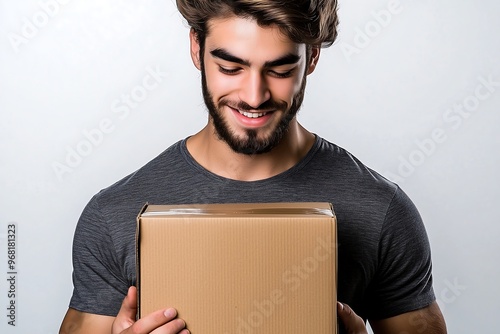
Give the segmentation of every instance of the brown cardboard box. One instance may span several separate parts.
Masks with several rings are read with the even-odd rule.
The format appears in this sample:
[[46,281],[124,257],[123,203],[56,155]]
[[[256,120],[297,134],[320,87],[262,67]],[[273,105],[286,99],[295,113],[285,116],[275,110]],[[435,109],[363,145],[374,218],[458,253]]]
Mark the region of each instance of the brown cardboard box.
[[329,334],[337,332],[336,299],[336,257],[336,219],[330,203],[267,203],[263,204],[222,204],[171,206],[149,205],[144,208],[138,218],[137,236],[139,305],[139,316],[143,316],[163,307],[174,306],[192,334]]

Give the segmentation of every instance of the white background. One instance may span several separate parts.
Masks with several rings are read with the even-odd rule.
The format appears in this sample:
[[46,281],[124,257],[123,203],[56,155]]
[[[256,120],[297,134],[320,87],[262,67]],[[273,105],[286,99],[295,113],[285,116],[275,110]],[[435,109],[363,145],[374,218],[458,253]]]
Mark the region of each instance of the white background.
[[[172,0],[118,1],[76,0],[0,1],[0,260],[0,333],[56,333],[71,297],[71,246],[74,229],[82,209],[93,194],[140,167],[176,141],[200,129],[206,123],[206,112],[202,101],[199,77],[188,56],[188,29],[181,19]],[[450,333],[496,333],[500,272],[498,264],[500,230],[498,214],[493,213],[500,203],[498,167],[500,161],[499,111],[500,103],[500,2],[493,0],[404,1],[391,6],[388,0],[342,0],[340,4],[340,37],[333,47],[323,51],[317,71],[310,76],[307,97],[298,119],[312,131],[346,148],[371,167],[399,183],[415,202],[424,219],[433,249],[435,291],[446,318]],[[16,327],[7,326],[6,237],[9,222],[17,222],[18,293]],[[148,91],[141,88],[143,80],[154,69],[163,73],[156,88]],[[103,121],[107,132],[90,143],[85,134],[99,128]],[[136,94],[129,108],[121,101],[122,96]],[[392,8],[389,16],[377,14]],[[79,160],[69,152],[81,152]],[[67,167],[56,172],[54,165]],[[462,115],[455,111],[464,104]],[[486,88],[484,81],[494,81]]]

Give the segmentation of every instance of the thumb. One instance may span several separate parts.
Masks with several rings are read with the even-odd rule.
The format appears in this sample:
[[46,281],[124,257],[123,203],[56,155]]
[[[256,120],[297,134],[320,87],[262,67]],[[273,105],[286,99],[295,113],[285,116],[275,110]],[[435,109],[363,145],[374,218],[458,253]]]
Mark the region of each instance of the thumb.
[[124,329],[130,327],[134,323],[136,319],[137,307],[137,291],[136,287],[132,286],[128,290],[128,292],[122,303],[119,313],[118,313],[114,322],[113,327],[117,329],[120,328],[119,332]]
[[348,334],[367,334],[366,326],[362,318],[357,315],[348,305],[343,303],[337,302],[337,311],[338,315],[342,322]]

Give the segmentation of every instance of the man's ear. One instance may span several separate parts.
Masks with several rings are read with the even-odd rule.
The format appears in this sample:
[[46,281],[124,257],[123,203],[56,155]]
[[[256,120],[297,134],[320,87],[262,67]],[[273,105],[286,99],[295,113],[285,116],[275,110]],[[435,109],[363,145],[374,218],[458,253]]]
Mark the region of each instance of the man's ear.
[[195,29],[191,29],[190,32],[190,52],[193,63],[195,67],[199,70],[201,70],[200,46],[198,36],[194,30]]
[[320,46],[312,46],[311,51],[310,61],[309,62],[307,71],[307,75],[311,74],[314,71],[319,60],[320,53],[321,49]]

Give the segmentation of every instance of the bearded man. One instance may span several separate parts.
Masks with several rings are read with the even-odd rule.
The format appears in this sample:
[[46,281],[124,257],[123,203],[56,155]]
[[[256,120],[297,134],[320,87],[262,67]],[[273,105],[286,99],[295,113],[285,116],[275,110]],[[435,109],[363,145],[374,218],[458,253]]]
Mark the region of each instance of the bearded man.
[[400,188],[364,165],[347,151],[305,129],[296,118],[303,100],[307,77],[316,69],[322,47],[331,46],[337,37],[337,0],[254,1],[246,0],[177,0],[177,7],[190,26],[191,59],[201,72],[203,96],[208,110],[208,122],[201,131],[176,143],[142,168],[94,196],[83,212],[76,229],[73,248],[74,290],[60,333],[144,333],[187,334],[186,322],[176,316],[175,304],[136,320],[136,302],[135,241],[136,217],[145,202],[165,204],[277,202],[333,202],[338,222],[338,313],[347,333],[366,333],[365,322],[369,321],[375,333],[421,333],[424,324],[425,333],[446,333],[446,326],[433,294],[430,249],[423,223],[413,204]]

